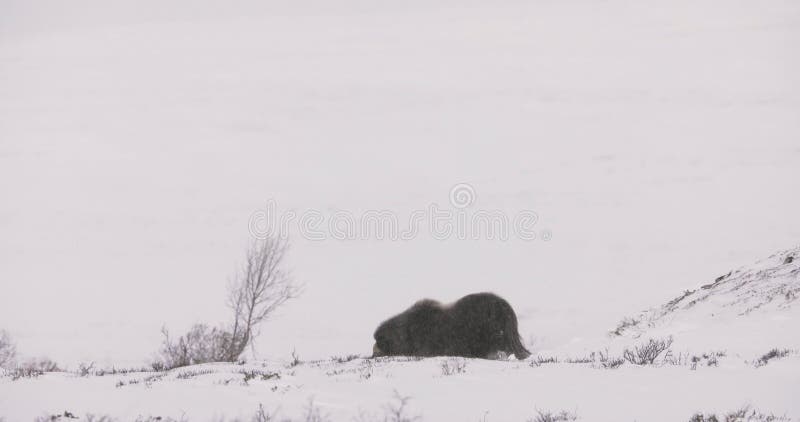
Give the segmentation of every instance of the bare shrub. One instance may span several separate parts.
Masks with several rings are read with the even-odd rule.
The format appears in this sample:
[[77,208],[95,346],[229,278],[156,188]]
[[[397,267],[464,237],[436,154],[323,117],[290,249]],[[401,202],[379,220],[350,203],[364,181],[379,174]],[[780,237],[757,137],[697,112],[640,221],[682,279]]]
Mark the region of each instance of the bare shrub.
[[554,364],[558,363],[558,358],[553,356],[545,357],[540,355],[533,359],[532,359],[529,365],[532,367],[538,367],[542,365],[543,364]]
[[607,361],[601,363],[602,367],[605,369],[615,369],[621,366],[626,361],[622,358],[612,358]]
[[595,367],[598,365],[604,369],[615,369],[622,365],[626,361],[622,358],[618,357],[611,357],[609,353],[608,348],[604,351],[593,352],[590,356],[594,359],[596,358],[598,363]]
[[687,352],[680,352],[674,355],[671,350],[667,350],[662,361],[664,364],[678,366],[682,366],[686,365],[690,362],[689,353]]
[[272,379],[280,379],[281,377],[279,373],[272,372],[261,370],[243,370],[239,372],[244,375],[244,383],[247,385],[251,380],[256,379],[264,380],[264,381]]
[[298,297],[302,287],[295,283],[289,272],[284,269],[284,261],[288,247],[288,241],[283,238],[267,238],[254,241],[247,251],[245,261],[242,267],[228,284],[228,306],[232,312],[232,321],[228,326],[214,327],[202,323],[194,325],[186,334],[175,339],[171,338],[166,328],[162,329],[163,339],[160,354],[161,361],[153,364],[154,369],[159,370],[200,363],[213,362],[236,362],[247,347],[259,333],[258,327],[288,300]]
[[27,367],[34,368],[39,371],[43,373],[50,372],[58,372],[62,370],[57,364],[57,363],[48,358],[44,357],[40,357],[38,358],[32,358],[25,361],[22,365]]
[[768,364],[770,360],[776,359],[780,359],[797,352],[795,350],[787,349],[782,349],[774,348],[757,359],[754,364],[756,367],[760,367],[764,366]]
[[719,362],[719,358],[727,356],[725,351],[711,351],[713,352],[704,353],[699,356],[692,356],[691,361],[692,362],[691,369],[695,370],[698,365],[703,365],[710,367],[714,367],[718,366]]
[[708,413],[704,414],[699,412],[691,416],[688,422],[780,422],[791,421],[791,418],[784,416],[777,416],[771,413],[767,414],[754,409],[751,406],[747,405],[735,410],[724,414],[716,415],[712,413]]
[[364,360],[362,364],[360,365],[358,370],[360,379],[367,380],[371,378],[373,374],[373,370],[374,368],[372,360]]
[[673,341],[672,337],[665,339],[651,339],[646,343],[640,346],[635,346],[633,350],[629,349],[625,349],[623,353],[623,358],[632,364],[641,365],[647,365],[654,364],[657,358],[671,347]]
[[421,415],[415,415],[413,416],[408,414],[408,404],[411,400],[411,396],[403,396],[395,390],[393,398],[393,402],[384,407],[385,414],[384,417],[384,421],[389,422],[413,422],[421,419]]
[[78,369],[76,373],[80,376],[82,377],[86,377],[93,374],[94,370],[94,362],[87,363],[83,362],[84,363],[80,363]]
[[117,419],[115,419],[108,415],[104,415],[86,414],[83,419],[83,421],[88,422],[113,422]]
[[276,412],[270,413],[264,409],[263,404],[259,404],[259,406],[256,412],[251,419],[251,422],[271,422],[276,420]]
[[716,415],[710,414],[695,413],[689,420],[689,422],[719,422],[719,419],[717,419]]
[[635,327],[641,322],[631,317],[627,317],[622,319],[616,328],[609,333],[612,335],[621,336],[624,332],[630,328]]
[[378,415],[371,413],[367,413],[360,411],[358,416],[353,420],[356,422],[411,422],[421,420],[421,415],[410,415],[408,411],[408,404],[412,398],[400,395],[395,389],[392,401],[383,406],[383,415]]
[[40,358],[36,359],[30,359],[9,369],[6,374],[8,376],[14,381],[24,378],[35,378],[47,372],[53,372],[60,371],[60,369],[52,360],[45,358]]
[[68,411],[64,411],[63,413],[53,414],[47,414],[43,416],[36,417],[34,420],[36,422],[40,422],[57,421],[63,419],[79,419],[79,417]]
[[442,361],[441,365],[442,375],[444,376],[448,376],[456,374],[460,374],[466,372],[466,367],[467,363],[465,359],[452,358]]
[[175,339],[171,337],[169,332],[166,328],[162,328],[163,339],[160,352],[161,361],[153,364],[154,370],[171,369],[183,366],[212,362],[227,361],[229,344],[231,343],[231,334],[226,330],[209,326],[205,324],[194,324],[187,333]]
[[96,376],[119,375],[124,375],[134,373],[150,372],[153,368],[143,367],[127,367],[119,368],[112,366],[113,367],[95,370],[93,374]]
[[537,410],[537,416],[534,418],[528,419],[528,422],[552,422],[573,421],[577,420],[577,414],[563,410],[559,412],[543,411]]
[[11,368],[16,360],[16,346],[7,331],[3,330],[0,330],[0,368]]
[[291,354],[291,360],[289,363],[289,368],[297,366],[302,363],[302,362],[299,355],[297,354],[296,350],[293,349],[293,350]]
[[351,361],[357,359],[361,358],[361,356],[354,354],[348,354],[350,355],[340,356],[334,356],[330,359],[334,362],[339,363],[346,363]]
[[571,357],[566,359],[565,362],[567,363],[576,364],[580,364],[593,363],[595,360],[595,355],[594,353],[590,354],[591,355],[580,357]]
[[277,237],[254,241],[248,250],[244,264],[228,288],[228,304],[235,315],[231,330],[232,337],[228,352],[230,361],[235,361],[259,333],[258,326],[269,318],[281,306],[288,300],[298,297],[302,289],[284,267],[284,260],[289,247],[286,238]]
[[[47,414],[34,419],[35,422],[73,421],[84,422],[115,422],[121,420],[106,414],[98,414],[88,413],[81,417],[65,410],[63,413],[53,414]],[[133,420],[135,422],[188,422],[188,420],[184,417],[177,419],[171,417],[151,416],[140,416]]]
[[322,413],[321,407],[314,405],[314,399],[310,398],[305,408],[305,412],[302,420],[305,422],[326,422],[330,420],[327,414]]

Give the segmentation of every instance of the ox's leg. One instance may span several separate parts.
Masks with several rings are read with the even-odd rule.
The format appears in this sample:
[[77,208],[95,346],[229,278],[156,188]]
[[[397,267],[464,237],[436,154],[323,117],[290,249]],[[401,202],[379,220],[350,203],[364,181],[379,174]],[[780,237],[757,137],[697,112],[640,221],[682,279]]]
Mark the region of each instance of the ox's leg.
[[494,360],[506,360],[509,358],[509,354],[506,352],[501,350],[497,350],[499,351],[492,352],[487,355],[487,359]]

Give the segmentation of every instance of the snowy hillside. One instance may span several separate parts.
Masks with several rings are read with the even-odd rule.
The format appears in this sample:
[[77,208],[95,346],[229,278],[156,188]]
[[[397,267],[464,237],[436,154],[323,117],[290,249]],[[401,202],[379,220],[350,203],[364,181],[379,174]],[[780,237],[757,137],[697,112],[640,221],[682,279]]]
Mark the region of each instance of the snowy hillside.
[[767,345],[800,348],[800,300],[800,246],[774,254],[753,264],[734,269],[718,277],[711,282],[685,292],[659,307],[649,309],[634,318],[625,318],[611,335],[635,338],[670,335],[675,337],[676,342],[697,347],[724,348],[730,351],[755,352]]

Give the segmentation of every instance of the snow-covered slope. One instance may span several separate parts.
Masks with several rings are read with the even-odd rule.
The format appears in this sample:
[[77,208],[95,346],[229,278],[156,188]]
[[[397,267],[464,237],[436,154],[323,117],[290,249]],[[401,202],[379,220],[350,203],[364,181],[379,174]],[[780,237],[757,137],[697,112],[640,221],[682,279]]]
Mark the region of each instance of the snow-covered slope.
[[677,343],[694,348],[719,348],[745,353],[763,350],[765,346],[786,347],[800,347],[800,305],[800,246],[773,254],[752,264],[729,271],[711,282],[689,290],[660,306],[646,310],[636,317],[624,319],[611,335],[632,338],[674,336]]

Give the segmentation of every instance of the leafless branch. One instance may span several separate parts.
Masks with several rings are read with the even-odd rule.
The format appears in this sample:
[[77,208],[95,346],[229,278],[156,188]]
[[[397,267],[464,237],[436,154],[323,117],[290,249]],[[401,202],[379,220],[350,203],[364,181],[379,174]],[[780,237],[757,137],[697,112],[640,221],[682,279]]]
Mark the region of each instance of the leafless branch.
[[294,280],[291,274],[285,267],[285,258],[289,247],[287,239],[279,237],[254,240],[248,250],[242,268],[228,286],[228,304],[234,315],[229,358],[234,361],[259,333],[258,326],[272,316],[277,309],[289,300],[298,297],[302,289]]

